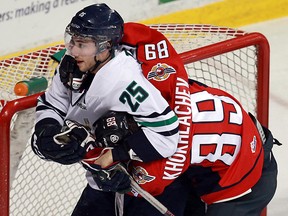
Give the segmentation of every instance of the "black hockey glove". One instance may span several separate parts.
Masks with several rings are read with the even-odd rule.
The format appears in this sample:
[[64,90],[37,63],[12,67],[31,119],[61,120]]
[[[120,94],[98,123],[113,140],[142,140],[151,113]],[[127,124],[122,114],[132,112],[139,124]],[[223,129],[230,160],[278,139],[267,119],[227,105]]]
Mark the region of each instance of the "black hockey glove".
[[[86,128],[82,125],[77,123],[77,122],[69,120],[65,120],[64,125],[62,128],[62,132],[58,134],[56,134],[53,138],[55,142],[59,145],[64,147],[68,145],[73,146],[73,152],[70,156],[71,159],[73,154],[74,162],[77,162],[83,159],[87,153],[89,151],[99,146],[96,143],[94,138]],[[65,162],[65,158],[63,158],[63,162]]]
[[32,149],[37,155],[43,159],[51,160],[65,165],[72,164],[78,162],[83,158],[87,151],[95,145],[95,141],[90,134],[84,127],[77,124],[71,121],[67,120],[65,122],[65,131],[61,132],[62,127],[58,124],[44,125],[39,129],[35,131],[32,137]]
[[[32,136],[31,143],[32,148],[35,154],[37,154],[40,158],[45,159],[51,160],[62,164],[71,164],[79,160],[77,159],[79,158],[75,159],[73,154],[75,150],[77,147],[72,144],[73,145],[60,145],[56,143],[55,142],[53,138],[55,135],[61,132],[61,126],[59,125],[43,125],[43,127],[42,128],[35,131]],[[62,159],[65,158],[65,160]]]
[[81,86],[86,75],[82,72],[80,71],[76,61],[73,57],[69,55],[65,55],[61,61],[59,67],[60,79],[63,84],[70,89],[75,91],[79,90]]
[[136,131],[140,129],[139,128],[137,124],[134,120],[132,116],[127,113],[121,112],[109,111],[109,112],[95,122],[94,127],[95,125],[95,134],[97,142],[101,143],[103,147],[114,147],[122,143],[123,143],[124,138],[132,134]]
[[[94,180],[100,189],[107,192],[112,192],[125,193],[131,191],[131,185],[130,176],[122,169],[125,169],[123,165],[119,163],[115,163],[108,168],[102,169],[99,165],[93,164],[84,163],[82,162],[83,167],[87,170],[91,172]],[[118,166],[122,166],[121,168]]]
[[94,127],[95,125],[95,134],[97,143],[101,143],[102,147],[113,147],[112,152],[114,162],[115,161],[126,161],[130,159],[129,150],[131,149],[127,142],[125,141],[127,137],[131,135],[140,129],[135,121],[132,116],[127,113],[123,112],[109,111],[103,116],[95,122]]

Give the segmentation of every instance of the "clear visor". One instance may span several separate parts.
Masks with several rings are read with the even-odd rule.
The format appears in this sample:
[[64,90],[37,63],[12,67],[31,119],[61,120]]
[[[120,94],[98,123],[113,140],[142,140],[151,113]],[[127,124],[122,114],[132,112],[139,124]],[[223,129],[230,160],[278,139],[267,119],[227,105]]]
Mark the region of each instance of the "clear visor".
[[92,38],[88,37],[84,37],[71,34],[67,31],[65,31],[64,40],[66,49],[68,54],[75,57],[76,56],[94,56],[97,54],[97,50],[96,43]]

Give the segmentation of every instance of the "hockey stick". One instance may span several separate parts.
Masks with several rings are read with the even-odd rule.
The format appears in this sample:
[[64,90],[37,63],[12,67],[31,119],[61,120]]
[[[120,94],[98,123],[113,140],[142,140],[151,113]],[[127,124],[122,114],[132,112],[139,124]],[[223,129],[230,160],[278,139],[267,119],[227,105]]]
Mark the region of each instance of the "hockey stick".
[[154,207],[161,213],[166,216],[175,216],[173,213],[168,210],[165,206],[149,193],[139,186],[135,180],[133,178],[128,172],[124,166],[120,163],[116,164],[112,169],[108,171],[100,169],[101,170],[94,169],[84,160],[82,160],[81,164],[92,169],[96,171],[100,171],[104,172],[106,176],[105,178],[111,178],[110,174],[109,174],[111,170],[120,170],[129,176],[131,188],[131,192],[133,190],[139,194]]
[[145,199],[161,213],[166,216],[175,216],[174,214],[167,209],[167,207],[166,207],[154,197],[153,196],[138,185],[133,178],[121,164],[117,165],[119,169],[120,169],[126,173],[128,175],[131,182],[131,186],[133,190],[139,194]]

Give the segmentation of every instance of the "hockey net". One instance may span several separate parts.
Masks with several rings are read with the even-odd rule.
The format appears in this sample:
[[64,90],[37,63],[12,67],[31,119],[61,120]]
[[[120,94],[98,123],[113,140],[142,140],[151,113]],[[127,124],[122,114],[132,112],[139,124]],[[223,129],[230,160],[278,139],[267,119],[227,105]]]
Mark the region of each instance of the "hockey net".
[[[0,215],[6,216],[11,215],[23,216],[36,215],[58,215],[63,216],[70,215],[86,183],[84,171],[80,165],[65,166],[50,162],[44,162],[33,154],[28,142],[30,138],[33,125],[36,101],[37,95],[18,97],[13,94],[13,88],[16,82],[37,76],[45,77],[49,82],[57,65],[51,56],[65,47],[61,44],[14,57],[0,59],[0,76],[1,122],[0,126],[1,134],[0,159]],[[211,86],[226,90],[240,100],[246,110],[256,115],[262,124],[267,125],[268,121],[269,66],[269,46],[265,37],[258,33],[249,33],[239,30],[208,25],[194,25],[162,24],[160,25],[151,25],[151,27],[159,30],[167,36],[183,60],[189,77]]]

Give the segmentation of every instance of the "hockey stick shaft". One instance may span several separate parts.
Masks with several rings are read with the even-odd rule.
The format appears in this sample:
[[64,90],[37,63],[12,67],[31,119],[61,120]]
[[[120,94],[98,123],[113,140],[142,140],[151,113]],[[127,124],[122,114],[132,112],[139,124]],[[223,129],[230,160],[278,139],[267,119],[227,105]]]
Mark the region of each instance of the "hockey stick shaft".
[[130,181],[131,181],[131,185],[132,189],[140,195],[145,199],[161,213],[166,216],[176,216],[171,212],[159,201],[149,193],[142,188],[137,184],[133,178],[127,171],[124,167],[120,165],[119,168],[123,171],[128,175],[129,175]]
[[136,183],[132,177],[130,177],[131,182],[131,186],[135,192],[139,193],[139,194],[145,199],[153,206],[164,215],[167,216],[173,216],[175,215],[166,208],[168,207],[166,207],[154,197],[149,193],[143,189]]

